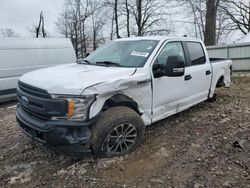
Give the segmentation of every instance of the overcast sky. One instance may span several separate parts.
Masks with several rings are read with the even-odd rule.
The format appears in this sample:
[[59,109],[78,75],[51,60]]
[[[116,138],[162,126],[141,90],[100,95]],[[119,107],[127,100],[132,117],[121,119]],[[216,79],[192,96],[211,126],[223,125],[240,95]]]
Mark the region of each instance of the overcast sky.
[[[63,9],[63,7],[65,0],[0,0],[0,28],[11,28],[18,34],[22,37],[34,37],[34,33],[33,35],[29,32],[27,28],[32,28],[32,25],[37,25],[38,24],[40,12],[43,10],[45,21],[45,28],[48,32],[50,37],[56,37],[61,36],[57,32],[56,28],[55,23],[59,14]],[[189,36],[194,36],[194,27],[190,24],[186,23],[176,22],[175,20],[191,21],[192,21],[192,17],[186,15],[183,10],[178,7],[174,9],[169,11],[170,13],[172,10],[172,15],[170,17],[174,24],[171,29],[171,35],[182,36],[186,34]],[[230,38],[228,42],[234,41],[236,35]]]
[[56,32],[55,22],[64,5],[64,0],[0,0],[0,28],[4,28],[8,27],[13,29],[17,33],[24,37],[31,37],[32,35],[27,29],[27,27],[31,27],[33,23],[34,24],[38,24],[40,11],[43,10],[44,17],[45,21],[45,29],[48,30],[49,34],[54,36],[58,35]]

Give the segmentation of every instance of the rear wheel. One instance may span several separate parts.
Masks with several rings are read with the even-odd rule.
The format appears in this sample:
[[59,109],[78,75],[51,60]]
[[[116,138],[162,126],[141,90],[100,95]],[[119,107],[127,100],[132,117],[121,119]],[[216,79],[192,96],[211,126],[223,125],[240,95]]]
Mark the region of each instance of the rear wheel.
[[141,143],[143,137],[144,129],[144,124],[140,116],[133,110],[127,107],[115,107],[109,109],[102,114],[97,123],[97,124],[92,127],[92,147],[93,153],[99,156],[106,157],[122,156],[131,152]]
[[217,88],[223,87],[225,85],[223,81],[224,79],[223,75],[222,78],[221,76],[217,82],[213,96],[208,98],[207,101],[210,102],[215,102],[216,100],[217,94],[215,93]]

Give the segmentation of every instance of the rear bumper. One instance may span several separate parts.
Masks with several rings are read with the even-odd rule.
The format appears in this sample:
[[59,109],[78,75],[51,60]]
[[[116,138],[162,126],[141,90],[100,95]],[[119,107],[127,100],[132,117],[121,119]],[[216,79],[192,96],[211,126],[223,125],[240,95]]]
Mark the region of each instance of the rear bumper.
[[91,134],[90,127],[96,123],[96,117],[90,121],[84,122],[74,122],[66,120],[56,120],[42,121],[33,117],[29,114],[24,111],[18,103],[16,110],[16,117],[18,125],[25,134],[31,138],[45,144],[49,146],[61,146],[73,144],[79,144],[83,145],[88,149],[89,149],[91,138]]

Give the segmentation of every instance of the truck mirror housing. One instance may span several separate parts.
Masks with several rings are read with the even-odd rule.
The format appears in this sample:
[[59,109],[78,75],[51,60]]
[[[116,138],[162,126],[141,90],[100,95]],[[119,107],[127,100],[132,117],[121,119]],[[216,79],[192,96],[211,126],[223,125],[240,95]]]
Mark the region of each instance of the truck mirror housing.
[[169,77],[179,77],[184,75],[185,69],[185,63],[182,57],[180,56],[169,56],[167,60],[167,62],[165,68],[165,75]]
[[156,63],[154,64],[153,65],[153,73],[155,78],[159,78],[160,77],[165,76],[165,65]]

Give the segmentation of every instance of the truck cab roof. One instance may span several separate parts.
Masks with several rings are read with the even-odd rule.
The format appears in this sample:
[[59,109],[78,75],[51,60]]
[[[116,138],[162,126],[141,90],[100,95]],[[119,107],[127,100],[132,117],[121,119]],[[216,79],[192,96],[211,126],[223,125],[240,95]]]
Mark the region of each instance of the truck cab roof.
[[166,36],[140,36],[138,37],[133,37],[125,38],[115,39],[118,41],[126,41],[141,40],[158,40],[164,42],[162,41],[171,40],[186,41],[191,41],[204,42],[201,40],[196,38],[188,37],[182,37]]

